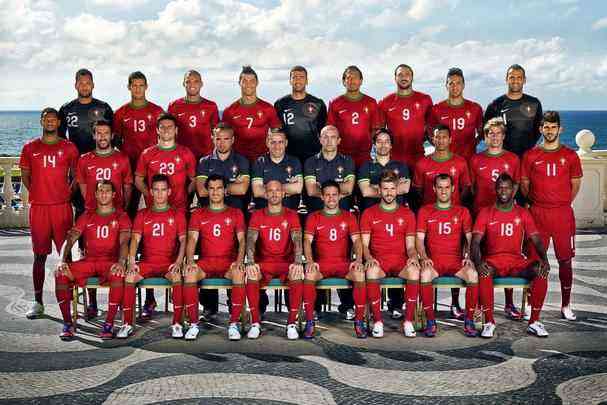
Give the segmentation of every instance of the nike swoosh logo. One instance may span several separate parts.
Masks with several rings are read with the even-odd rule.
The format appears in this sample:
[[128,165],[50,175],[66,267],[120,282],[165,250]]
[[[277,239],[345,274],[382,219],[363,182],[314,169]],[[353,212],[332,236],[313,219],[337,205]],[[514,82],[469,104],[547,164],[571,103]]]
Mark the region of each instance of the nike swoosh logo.
[[545,161],[538,161],[534,162],[535,166],[536,165],[543,163]]
[[382,222],[382,220],[376,220],[378,221],[374,220],[373,223],[374,225]]
[[151,224],[153,221],[145,221],[144,224],[147,225]]
[[176,115],[181,116],[185,115],[185,113],[179,113]]
[[449,119],[449,116],[443,116],[439,119],[444,120]]
[[483,170],[487,168],[487,166],[483,166],[478,168],[480,169],[478,170]]
[[87,170],[90,170],[96,167],[97,166],[87,166]]
[[126,122],[125,123],[131,120],[131,118],[126,118],[122,120],[124,121],[122,122]]
[[396,107],[392,107],[387,110],[390,112],[396,109]]
[[491,226],[496,224],[500,221],[492,221],[491,223],[490,221],[488,225]]
[[269,226],[264,225],[260,225],[260,228],[263,229],[267,228]]
[[317,230],[320,230],[324,228],[326,226],[322,225],[324,226],[317,226]]
[[154,164],[158,162],[158,160],[154,160],[150,162],[150,164]]
[[437,221],[436,219],[431,219],[427,221],[429,222],[428,223],[438,222]]
[[32,155],[35,157],[40,155],[42,153],[33,153]]
[[284,112],[288,112],[293,110],[293,108],[287,108],[289,109],[285,109]]
[[508,112],[511,108],[506,108],[508,109],[502,109],[501,112],[502,113]]
[[87,229],[88,227],[92,227],[96,224],[87,224]]
[[241,115],[237,115],[233,117],[233,119],[237,119],[241,117]]
[[211,221],[201,221],[201,225],[205,225],[209,223]]
[[342,113],[347,111],[347,109],[342,109],[344,110],[340,110],[339,109],[338,114],[342,114]]

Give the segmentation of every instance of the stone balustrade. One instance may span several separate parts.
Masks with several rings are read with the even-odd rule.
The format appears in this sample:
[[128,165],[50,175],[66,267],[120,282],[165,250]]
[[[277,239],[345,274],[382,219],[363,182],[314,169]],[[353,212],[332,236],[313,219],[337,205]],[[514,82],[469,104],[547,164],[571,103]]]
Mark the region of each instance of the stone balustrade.
[[18,169],[18,157],[0,157],[0,167],[3,173],[3,179],[0,197],[0,228],[8,228],[29,227],[29,212],[28,193],[26,188],[22,186],[21,182],[20,173]]

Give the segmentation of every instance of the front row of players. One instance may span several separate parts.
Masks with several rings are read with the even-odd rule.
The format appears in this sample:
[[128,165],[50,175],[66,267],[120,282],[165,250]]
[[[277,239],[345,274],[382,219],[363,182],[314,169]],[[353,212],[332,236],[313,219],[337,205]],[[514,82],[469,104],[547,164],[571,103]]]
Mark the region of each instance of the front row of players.
[[[308,218],[303,235],[297,212],[282,206],[284,189],[278,180],[265,184],[267,207],[254,212],[247,230],[242,212],[224,204],[226,180],[218,175],[210,175],[206,181],[209,198],[209,207],[195,209],[187,225],[184,211],[172,208],[168,203],[171,190],[168,177],[156,174],[151,181],[152,202],[149,208],[139,211],[132,226],[126,213],[113,207],[114,187],[110,181],[97,182],[95,194],[97,208],[80,217],[70,232],[63,251],[63,260],[56,272],[56,295],[64,320],[61,339],[72,339],[74,332],[70,311],[73,284],[83,285],[88,277],[97,276],[110,285],[109,307],[100,337],[113,338],[113,321],[120,306],[123,312],[123,323],[116,336],[124,339],[133,333],[136,283],[147,277],[164,277],[172,283],[174,313],[170,331],[173,338],[184,337],[181,322],[185,311],[190,324],[184,338],[191,341],[198,336],[198,281],[210,277],[223,277],[232,280],[230,319],[227,338],[235,340],[241,339],[239,322],[246,297],[252,318],[247,337],[253,339],[260,336],[259,289],[275,278],[288,283],[290,295],[286,334],[289,340],[300,336],[295,324],[302,302],[305,316],[304,338],[314,338],[314,306],[316,295],[316,282],[326,277],[342,277],[352,282],[355,311],[354,331],[357,337],[366,338],[369,329],[373,337],[382,337],[384,332],[380,304],[380,282],[386,275],[406,279],[406,309],[402,332],[408,337],[416,336],[413,321],[419,295],[427,318],[425,336],[436,336],[432,280],[439,276],[455,276],[466,282],[466,312],[464,330],[466,336],[477,337],[473,316],[478,300],[486,318],[481,337],[492,338],[495,330],[493,315],[493,276],[520,276],[531,280],[531,315],[527,331],[542,338],[548,334],[538,319],[546,293],[549,267],[544,246],[529,212],[513,203],[515,191],[513,178],[504,173],[496,179],[497,204],[481,209],[474,225],[467,210],[453,202],[454,184],[449,174],[435,176],[436,203],[423,206],[416,219],[412,211],[397,201],[398,176],[392,170],[382,173],[379,185],[380,202],[363,212],[359,225],[353,214],[339,208],[339,184],[333,181],[323,183],[320,194],[325,207]],[[85,239],[86,258],[69,263],[71,249],[81,235]],[[373,327],[367,329],[364,320],[367,304]],[[529,257],[523,256],[524,241],[529,241]],[[136,253],[142,243],[142,259],[136,263]],[[198,260],[194,260],[197,244],[200,249]]]

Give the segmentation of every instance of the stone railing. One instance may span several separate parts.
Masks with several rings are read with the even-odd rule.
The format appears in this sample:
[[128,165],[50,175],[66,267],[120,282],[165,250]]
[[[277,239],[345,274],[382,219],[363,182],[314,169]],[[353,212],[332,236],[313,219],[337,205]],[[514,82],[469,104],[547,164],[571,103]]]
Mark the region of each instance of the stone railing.
[[0,205],[0,228],[6,228],[29,227],[29,212],[28,193],[26,188],[22,186],[21,181],[20,172],[18,169],[18,157],[0,157],[0,167],[3,172],[3,177]]

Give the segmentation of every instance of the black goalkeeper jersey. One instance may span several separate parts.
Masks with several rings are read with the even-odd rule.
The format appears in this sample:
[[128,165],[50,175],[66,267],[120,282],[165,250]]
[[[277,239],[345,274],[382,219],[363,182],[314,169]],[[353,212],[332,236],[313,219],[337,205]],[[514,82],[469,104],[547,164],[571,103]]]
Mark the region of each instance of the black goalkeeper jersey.
[[59,111],[60,124],[59,131],[60,136],[68,139],[75,144],[81,155],[95,149],[95,142],[92,136],[92,127],[94,122],[101,119],[108,121],[112,124],[113,116],[113,112],[108,103],[93,98],[91,103],[85,104],[80,103],[77,98],[63,105]]
[[287,154],[297,157],[303,165],[306,159],[314,155],[320,151],[321,147],[319,140],[319,136],[321,129],[325,126],[327,118],[327,109],[325,103],[320,99],[309,94],[307,94],[305,98],[301,100],[294,100],[291,95],[287,95],[276,101],[274,107],[282,123],[288,139]]
[[504,148],[516,154],[520,157],[535,145],[540,137],[540,132],[539,130],[542,117],[542,107],[540,101],[535,97],[523,94],[522,98],[517,100],[513,100],[503,95],[494,100],[487,108],[484,117],[484,122],[495,117],[501,117],[504,121],[506,125],[506,136],[504,142]]

